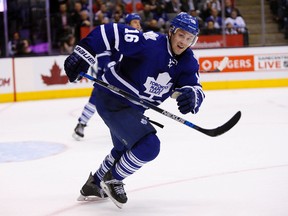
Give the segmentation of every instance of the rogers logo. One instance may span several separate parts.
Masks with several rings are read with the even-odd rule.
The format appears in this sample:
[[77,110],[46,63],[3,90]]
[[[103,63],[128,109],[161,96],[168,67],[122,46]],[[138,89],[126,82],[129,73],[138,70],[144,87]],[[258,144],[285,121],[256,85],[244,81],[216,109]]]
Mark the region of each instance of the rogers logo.
[[[254,57],[252,56],[228,56],[229,58],[226,68],[224,68],[222,72],[235,72],[254,71]],[[199,58],[200,71],[208,71],[216,69],[219,65],[224,56],[220,57],[205,57]]]
[[232,69],[239,70],[243,70],[243,69],[245,70],[246,68],[251,69],[252,65],[252,60],[250,59],[235,59],[233,60],[229,62],[228,61],[227,68]]

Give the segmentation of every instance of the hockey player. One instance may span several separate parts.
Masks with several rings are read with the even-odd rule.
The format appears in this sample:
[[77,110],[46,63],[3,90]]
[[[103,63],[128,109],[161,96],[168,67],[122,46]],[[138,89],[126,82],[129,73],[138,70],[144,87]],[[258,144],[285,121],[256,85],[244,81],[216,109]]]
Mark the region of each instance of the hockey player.
[[[199,32],[197,19],[183,12],[171,20],[171,25],[168,35],[158,34],[151,32],[144,33],[130,27],[119,24],[105,24],[95,29],[77,45],[73,53],[65,59],[64,68],[71,82],[80,79],[79,75],[81,71],[86,72],[90,66],[95,63],[94,56],[108,50],[112,54],[122,53],[123,57],[122,61],[107,70],[102,76],[102,80],[152,103],[158,105],[169,97],[174,91],[179,95],[176,99],[179,111],[183,114],[192,113],[197,113],[205,96],[199,81],[199,64],[190,47],[196,43]],[[120,209],[127,201],[127,196],[124,187],[123,180],[134,173],[145,164],[155,159],[160,151],[160,141],[156,134],[156,129],[152,126],[144,115],[146,108],[130,101],[118,94],[95,84],[95,99],[97,111],[110,130],[113,147],[109,154],[105,157],[97,171],[92,176],[92,172],[82,188],[79,200],[85,200],[88,196],[109,197]]]
[[[79,141],[80,139],[84,137],[84,129],[87,125],[88,122],[94,114],[96,110],[95,105],[94,89],[93,89],[88,102],[84,107],[80,116],[78,119],[78,123],[76,126],[72,135],[75,139]],[[114,61],[108,62],[111,60],[110,57],[107,58],[107,54],[109,56],[111,52],[104,52],[104,53],[97,55],[98,66],[97,69],[97,77],[101,77],[101,76],[107,68],[108,67],[115,62],[121,60],[121,55],[115,56],[114,57]],[[141,17],[136,13],[131,13],[126,15],[125,19],[125,23],[130,26],[139,30],[140,31],[142,30],[141,23]],[[91,70],[94,71],[94,67],[91,67]]]

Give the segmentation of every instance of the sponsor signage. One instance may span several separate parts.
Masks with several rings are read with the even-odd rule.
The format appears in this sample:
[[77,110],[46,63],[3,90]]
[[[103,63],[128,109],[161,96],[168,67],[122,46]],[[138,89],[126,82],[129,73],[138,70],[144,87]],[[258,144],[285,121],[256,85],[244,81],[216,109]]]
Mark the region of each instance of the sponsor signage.
[[[227,65],[222,72],[242,72],[265,71],[288,71],[288,53],[283,54],[262,54],[250,55],[228,56],[229,60]],[[210,71],[215,69],[220,63],[224,56],[217,56],[213,57],[200,57],[199,59],[200,71]]]
[[255,70],[258,71],[264,71],[277,70],[277,71],[286,70],[287,72],[288,66],[288,55],[287,53],[285,54],[273,54],[259,55],[255,55]]
[[[252,55],[249,55],[245,56],[228,56],[229,58],[226,68],[224,68],[222,72],[247,72],[254,71],[254,56]],[[219,56],[215,57],[205,57],[199,58],[200,71],[208,71],[213,70],[218,67],[221,61],[224,57],[225,56]]]
[[232,47],[243,47],[244,43],[242,34],[238,34],[236,35],[225,35],[225,37],[224,37],[221,35],[200,35],[198,40],[196,44],[193,48],[193,49],[210,48]]

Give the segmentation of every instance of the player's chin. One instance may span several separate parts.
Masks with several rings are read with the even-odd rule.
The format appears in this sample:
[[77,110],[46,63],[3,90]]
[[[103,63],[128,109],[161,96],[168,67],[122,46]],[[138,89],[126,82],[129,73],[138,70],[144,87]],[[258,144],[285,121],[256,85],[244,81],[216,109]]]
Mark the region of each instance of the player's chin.
[[186,47],[179,46],[175,46],[173,52],[177,55],[179,55],[183,53],[186,49]]
[[180,49],[178,48],[174,50],[174,53],[177,55],[179,55],[183,53],[185,49]]

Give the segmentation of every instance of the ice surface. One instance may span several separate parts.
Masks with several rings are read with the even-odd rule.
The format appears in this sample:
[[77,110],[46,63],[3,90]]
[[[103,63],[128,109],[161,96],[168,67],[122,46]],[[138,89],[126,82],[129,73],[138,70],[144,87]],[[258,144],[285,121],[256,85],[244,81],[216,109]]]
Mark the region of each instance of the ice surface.
[[[186,119],[202,127],[213,128],[223,124],[239,110],[242,110],[242,117],[237,125],[225,134],[218,137],[210,137],[179,123],[151,110],[146,113],[148,117],[165,125],[164,129],[157,128],[161,144],[161,154],[153,161],[147,164],[133,175],[125,179],[125,187],[128,197],[128,202],[122,209],[118,209],[110,200],[99,202],[78,202],[79,191],[91,172],[95,171],[111,148],[111,144],[108,129],[96,113],[85,129],[85,138],[81,141],[73,140],[72,135],[78,117],[89,98],[61,99],[0,104],[0,145],[7,147],[10,143],[56,143],[66,146],[51,154],[48,147],[45,155],[39,158],[33,157],[33,150],[20,151],[16,144],[8,146],[16,158],[21,158],[25,153],[25,160],[20,161],[0,162],[0,216],[57,216],[93,216],[113,216],[117,215],[134,216],[258,216],[288,216],[288,143],[287,139],[288,127],[288,88],[206,91],[206,99],[198,115],[180,115],[173,99],[168,100],[160,107]],[[7,156],[2,150],[2,157]]]

